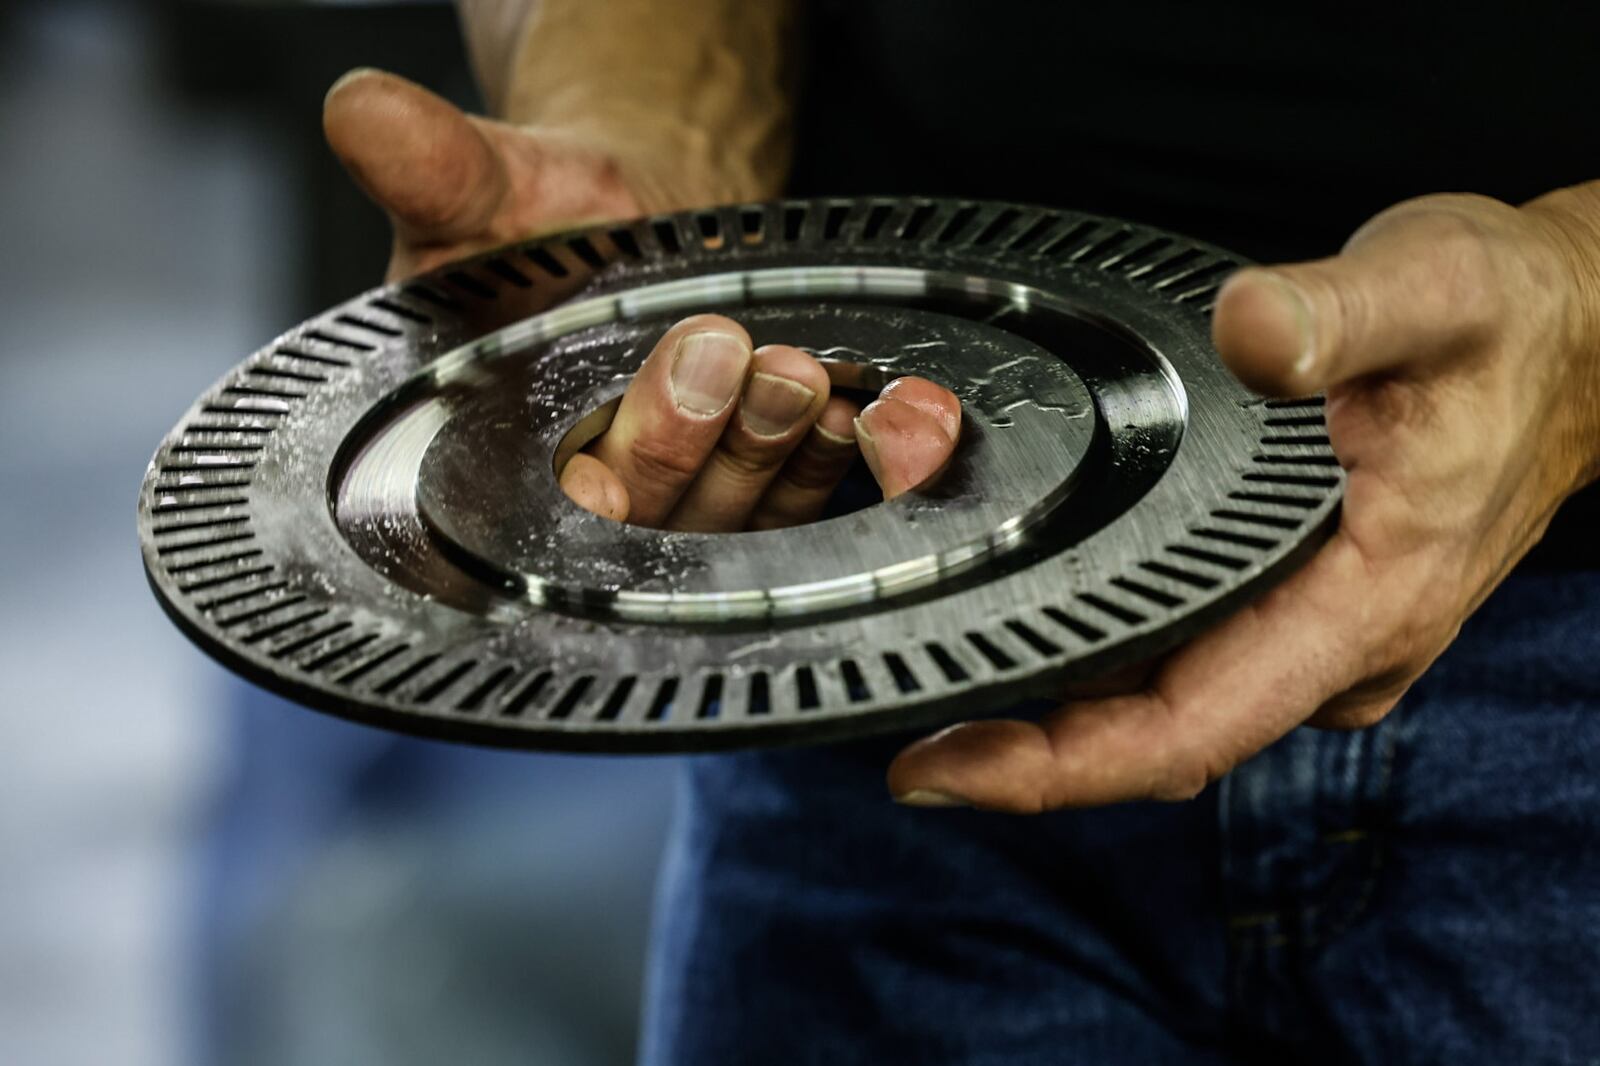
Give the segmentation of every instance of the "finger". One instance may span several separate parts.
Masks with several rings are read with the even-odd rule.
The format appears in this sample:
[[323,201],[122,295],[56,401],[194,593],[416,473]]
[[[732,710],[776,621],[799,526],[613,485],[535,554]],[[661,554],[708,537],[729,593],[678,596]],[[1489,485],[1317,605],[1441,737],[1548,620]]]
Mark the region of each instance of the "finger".
[[358,184],[390,215],[400,238],[413,243],[439,243],[467,239],[485,231],[510,194],[510,181],[503,157],[478,124],[453,105],[415,83],[386,72],[360,68],[345,75],[329,90],[324,103],[324,129],[329,145]]
[[661,339],[629,385],[609,429],[586,449],[614,473],[628,493],[631,522],[660,527],[710,456],[734,411],[734,400],[741,394],[752,358],[749,336],[735,321],[718,315],[697,315],[677,323]]
[[1503,241],[1496,239],[1499,212],[1514,210],[1485,198],[1452,196],[1413,201],[1379,215],[1357,232],[1340,255],[1313,262],[1238,271],[1221,287],[1213,319],[1213,338],[1224,361],[1244,383],[1262,393],[1301,396],[1370,373],[1423,363],[1455,351],[1493,327],[1500,303]]
[[953,392],[926,379],[917,377],[901,377],[889,383],[881,392],[879,398],[898,400],[918,409],[934,418],[951,442],[959,441],[961,426],[961,409],[960,402]]
[[561,473],[559,483],[563,492],[579,506],[603,517],[618,521],[627,521],[630,504],[627,491],[621,480],[599,460],[589,454],[581,452],[573,456]]
[[900,379],[907,384],[868,405],[854,423],[860,449],[887,500],[933,480],[945,468],[954,452],[957,437],[951,435],[951,425],[959,436],[959,405],[953,396],[940,387],[919,379]]
[[785,463],[752,514],[747,524],[749,529],[774,529],[809,523],[820,518],[828,500],[845,476],[858,453],[854,422],[861,408],[844,397],[830,398],[808,433]]
[[829,379],[823,366],[809,354],[791,346],[769,345],[754,353],[750,376],[736,410],[697,477],[684,492],[666,525],[669,529],[705,532],[726,532],[744,529],[752,513],[788,458],[806,436],[829,397]]
[[1359,551],[1337,534],[1304,570],[1169,658],[1146,690],[1131,695],[1066,704],[1039,721],[997,720],[965,723],[909,746],[888,769],[889,789],[898,800],[915,805],[965,804],[1018,813],[1146,799],[1185,799],[1304,720],[1315,709],[1360,680],[1367,657],[1359,635],[1340,619],[1351,617],[1350,597],[1365,595],[1369,583]]

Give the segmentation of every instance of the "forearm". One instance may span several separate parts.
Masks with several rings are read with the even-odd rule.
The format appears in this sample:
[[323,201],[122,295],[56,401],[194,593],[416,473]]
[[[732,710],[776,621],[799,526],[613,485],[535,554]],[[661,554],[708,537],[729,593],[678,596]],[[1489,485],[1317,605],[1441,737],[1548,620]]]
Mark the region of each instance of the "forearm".
[[523,29],[538,0],[457,0],[456,4],[468,56],[490,113],[498,115],[503,112],[513,59],[521,42]]
[[756,199],[776,195],[786,177],[790,156],[792,0],[459,0],[467,39],[489,102],[505,120],[588,146],[613,157],[646,208],[661,209],[716,200]]
[[1600,479],[1600,181],[1593,181],[1556,190],[1523,205],[1523,211],[1538,219],[1560,254],[1560,264],[1568,295],[1565,347],[1571,372],[1567,393],[1566,430],[1563,434],[1580,464],[1576,488]]

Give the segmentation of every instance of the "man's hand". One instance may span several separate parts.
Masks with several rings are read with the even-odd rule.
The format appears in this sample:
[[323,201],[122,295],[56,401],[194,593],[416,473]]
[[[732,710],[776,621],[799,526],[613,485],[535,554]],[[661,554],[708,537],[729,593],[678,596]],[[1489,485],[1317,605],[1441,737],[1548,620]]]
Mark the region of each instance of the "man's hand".
[[[754,351],[742,326],[720,316],[697,316],[675,326],[658,345],[630,386],[610,428],[562,470],[562,488],[583,507],[608,517],[672,529],[722,532],[799,524],[815,520],[859,449],[889,498],[930,479],[948,462],[960,431],[959,403],[951,392],[921,379],[900,379],[863,410],[843,397],[831,397],[826,371],[812,356],[780,344]],[[390,216],[395,234],[389,279],[406,277],[461,257],[547,232],[658,210],[714,202],[741,191],[762,191],[759,169],[729,164],[731,170],[683,155],[680,174],[649,173],[637,157],[624,166],[600,147],[606,135],[582,138],[571,131],[587,125],[527,127],[466,114],[432,93],[395,75],[362,69],[346,75],[328,92],[323,119],[329,144],[361,187]],[[731,140],[756,142],[780,121],[776,103],[728,119]]]
[[814,521],[860,449],[888,499],[933,478],[948,462],[961,430],[959,403],[950,391],[920,378],[899,378],[863,410],[844,397],[832,397],[826,369],[808,353],[782,344],[753,349],[747,332],[731,318],[700,314],[678,323],[662,338],[633,379],[607,431],[567,464],[561,475],[561,487],[577,504],[606,517],[675,530],[714,532],[775,528]]
[[614,159],[603,152],[563,136],[469,115],[434,94],[398,76],[372,70],[355,70],[339,80],[328,93],[323,112],[327,141],[356,181],[390,217],[395,235],[388,280],[403,278],[465,256],[552,231],[641,214],[643,207]]
[[354,70],[329,90],[323,121],[330,145],[357,181],[390,216],[396,232],[389,279],[405,277],[470,254],[550,232],[644,214],[775,196],[784,182],[790,155],[788,42],[792,39],[793,3],[781,0],[752,4],[736,0],[610,0],[603,5],[577,0],[472,0],[461,4],[465,35],[486,95],[503,121],[469,115],[407,80],[377,71]]
[[906,748],[889,768],[889,789],[902,802],[1028,812],[1141,799],[1184,800],[1299,724],[1356,729],[1379,721],[1453,639],[1460,626],[1542,534],[1561,500],[1596,476],[1600,455],[1600,270],[1600,196],[1580,186],[1516,209],[1479,196],[1435,196],[1404,203],[1373,218],[1334,259],[1237,273],[1220,292],[1212,329],[1223,359],[1244,382],[1269,395],[1303,395],[1326,390],[1330,440],[1349,478],[1338,531],[1301,571],[1166,660],[1136,695],[1067,703],[1039,721],[994,720],[958,725]]

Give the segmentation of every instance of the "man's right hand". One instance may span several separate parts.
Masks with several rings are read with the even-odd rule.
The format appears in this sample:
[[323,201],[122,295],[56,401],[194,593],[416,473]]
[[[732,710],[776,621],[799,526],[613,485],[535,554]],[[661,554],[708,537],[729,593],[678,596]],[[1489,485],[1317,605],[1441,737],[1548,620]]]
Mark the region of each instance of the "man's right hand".
[[[562,488],[577,504],[606,517],[666,528],[711,532],[780,527],[814,521],[859,450],[888,498],[928,481],[948,463],[960,431],[960,404],[950,391],[920,378],[899,379],[863,410],[846,398],[830,396],[827,373],[814,357],[797,348],[774,344],[754,350],[744,328],[722,316],[700,315],[681,321],[666,334],[634,378],[610,427],[560,472]],[[404,278],[469,255],[545,233],[643,214],[615,159],[555,135],[466,114],[438,96],[396,75],[359,69],[340,79],[327,95],[323,120],[329,144],[360,186],[389,215],[395,234],[388,279]]]
[[395,235],[387,279],[398,280],[463,257],[537,235],[644,213],[615,161],[602,152],[559,136],[465,113],[433,93],[396,75],[361,68],[344,76],[327,93],[323,126],[329,145],[359,185],[389,215]]
[[812,355],[795,347],[775,343],[754,349],[744,328],[725,316],[705,314],[684,319],[667,331],[633,379],[607,431],[569,462],[561,474],[561,487],[577,504],[606,517],[675,530],[717,532],[786,527],[816,520],[859,449],[887,499],[932,480],[953,455],[961,424],[960,401],[949,391],[927,380],[907,377],[891,382],[864,411],[845,397],[830,396],[828,373]]

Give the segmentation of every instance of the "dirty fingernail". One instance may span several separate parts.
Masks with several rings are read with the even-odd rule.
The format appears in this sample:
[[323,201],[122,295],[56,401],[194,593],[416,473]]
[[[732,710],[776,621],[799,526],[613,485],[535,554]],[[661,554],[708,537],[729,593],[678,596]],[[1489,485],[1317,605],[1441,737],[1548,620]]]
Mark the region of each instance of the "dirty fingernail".
[[962,807],[970,805],[964,800],[951,794],[929,789],[914,789],[894,797],[896,802],[903,805],[918,807],[939,808]]
[[851,426],[852,432],[848,434],[829,429],[819,422],[813,427],[817,435],[830,444],[836,446],[846,446],[856,443],[856,438]]
[[746,428],[755,435],[771,437],[780,436],[792,429],[815,401],[816,393],[800,383],[771,374],[755,373],[746,387],[740,407],[741,417]]
[[858,445],[866,461],[875,474],[879,471],[879,458],[875,440],[865,426],[862,417],[858,416],[853,421]]
[[727,333],[700,331],[683,338],[678,343],[669,379],[675,402],[681,410],[703,417],[718,414],[730,404],[741,388],[752,352],[741,338]]

